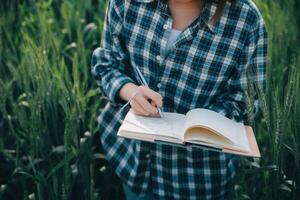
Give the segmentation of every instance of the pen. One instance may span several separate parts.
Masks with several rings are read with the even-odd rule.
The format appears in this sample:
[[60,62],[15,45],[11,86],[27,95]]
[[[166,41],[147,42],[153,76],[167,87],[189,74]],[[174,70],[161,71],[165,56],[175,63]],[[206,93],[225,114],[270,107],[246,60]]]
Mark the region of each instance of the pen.
[[[137,66],[133,67],[135,68],[138,74],[138,75],[140,78],[143,84],[143,85],[148,86],[148,85],[144,77],[141,72]],[[159,109],[158,107],[158,111],[161,117],[163,117],[160,107]]]

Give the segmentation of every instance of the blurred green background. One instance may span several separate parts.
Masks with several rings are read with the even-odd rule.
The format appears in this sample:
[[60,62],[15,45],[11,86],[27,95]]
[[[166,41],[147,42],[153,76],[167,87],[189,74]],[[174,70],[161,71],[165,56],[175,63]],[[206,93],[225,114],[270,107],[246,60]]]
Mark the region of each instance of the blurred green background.
[[[97,86],[90,74],[90,60],[93,49],[99,46],[107,0],[49,0],[45,1],[23,0],[1,0],[0,7],[0,199],[18,200],[23,199],[91,199],[123,199],[123,192],[118,178],[111,172],[100,146],[96,119],[105,103]],[[262,106],[261,112],[251,123],[254,127],[262,155],[261,159],[242,158],[242,168],[235,181],[235,189],[240,199],[300,199],[300,193],[300,54],[300,0],[255,0],[267,24],[269,39],[268,88],[266,94],[260,95]]]

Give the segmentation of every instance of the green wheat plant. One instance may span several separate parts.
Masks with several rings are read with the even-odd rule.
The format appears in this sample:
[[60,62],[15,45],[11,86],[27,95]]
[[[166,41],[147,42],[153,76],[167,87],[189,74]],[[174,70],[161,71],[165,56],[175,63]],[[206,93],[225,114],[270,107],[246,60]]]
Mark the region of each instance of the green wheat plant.
[[[53,200],[86,199],[90,200],[103,199],[122,199],[123,195],[120,181],[111,170],[102,152],[96,118],[102,111],[104,103],[101,92],[90,74],[90,63],[92,51],[100,44],[103,22],[107,0],[48,0],[44,1],[20,0],[5,0],[0,2],[0,198],[5,200],[36,199],[42,200],[49,199]],[[239,199],[270,199],[274,200],[289,199],[295,200],[300,198],[300,54],[299,46],[300,42],[300,3],[296,0],[254,0],[263,15],[267,26],[269,38],[267,77],[267,92],[259,92],[260,109],[256,117],[249,120],[255,132],[262,156],[261,159],[243,158],[241,168],[235,180],[235,189]],[[249,111],[253,111],[253,107],[249,106]],[[248,101],[252,105],[253,99]]]

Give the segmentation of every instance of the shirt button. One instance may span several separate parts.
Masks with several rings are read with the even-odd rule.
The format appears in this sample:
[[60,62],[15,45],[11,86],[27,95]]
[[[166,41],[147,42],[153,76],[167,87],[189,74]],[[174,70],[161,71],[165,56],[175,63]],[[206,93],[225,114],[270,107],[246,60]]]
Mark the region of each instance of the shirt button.
[[164,24],[163,27],[164,29],[168,29],[168,25],[166,24]]
[[160,83],[158,83],[157,86],[159,88],[163,85]]
[[146,158],[149,159],[150,158],[150,154],[148,154],[150,153],[146,154]]
[[156,58],[159,62],[161,59],[161,58],[158,54],[158,56],[156,56]]

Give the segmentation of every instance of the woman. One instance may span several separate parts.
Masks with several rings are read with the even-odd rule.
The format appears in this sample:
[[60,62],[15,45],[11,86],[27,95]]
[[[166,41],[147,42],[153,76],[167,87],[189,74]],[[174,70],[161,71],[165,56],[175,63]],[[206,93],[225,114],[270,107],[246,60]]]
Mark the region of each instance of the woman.
[[[116,134],[122,120],[131,107],[136,114],[148,116],[158,115],[158,108],[166,112],[172,112],[185,113],[191,109],[200,107],[210,109],[220,113],[233,120],[240,122],[246,117],[245,89],[254,83],[256,88],[264,90],[267,54],[267,33],[263,19],[258,9],[251,0],[238,0],[234,1],[217,0],[110,0],[107,8],[102,38],[101,46],[94,51],[92,61],[92,75],[97,81],[108,102],[98,118],[102,145],[107,158],[111,166],[123,182],[126,195],[134,195],[127,198],[169,199],[233,199],[233,194],[232,180],[239,167],[239,156],[198,149],[193,147],[181,148],[173,146],[120,138]],[[150,87],[142,86],[133,68],[138,66]],[[129,100],[130,106],[120,109]],[[248,73],[250,80],[245,77]]]

